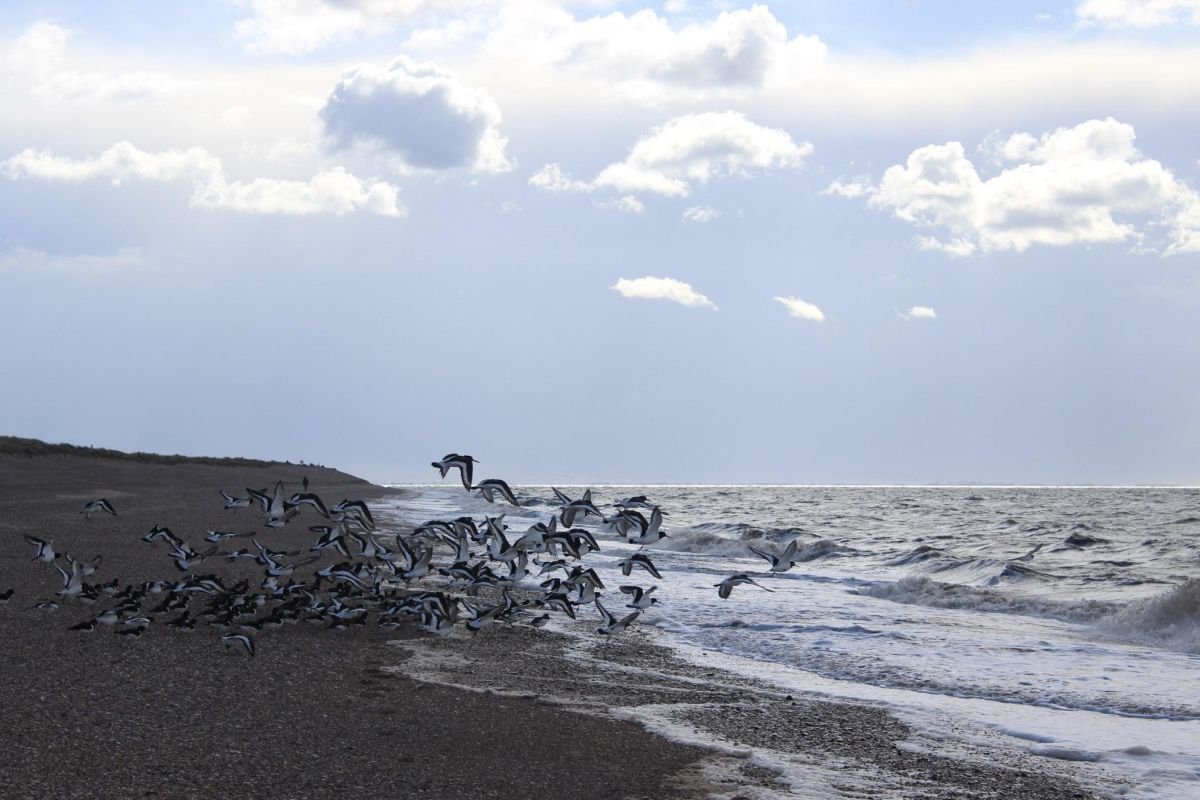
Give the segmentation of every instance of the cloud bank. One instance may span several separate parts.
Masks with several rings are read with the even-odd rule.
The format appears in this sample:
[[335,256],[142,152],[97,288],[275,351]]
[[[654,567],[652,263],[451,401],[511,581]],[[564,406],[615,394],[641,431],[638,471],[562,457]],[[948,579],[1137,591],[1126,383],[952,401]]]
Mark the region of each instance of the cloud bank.
[[1125,27],[1144,28],[1157,27],[1178,22],[1200,24],[1200,0],[1086,0],[1076,6],[1076,13],[1081,22],[1099,24],[1111,27]]
[[32,24],[14,43],[7,57],[8,74],[26,85],[31,96],[44,103],[76,102],[100,105],[116,102],[139,100],[172,93],[183,87],[181,82],[164,73],[146,71],[122,73],[81,72],[65,68],[67,44],[73,32],[46,20]]
[[200,147],[152,152],[141,150],[129,142],[119,142],[93,158],[75,159],[58,156],[47,150],[27,149],[0,164],[0,174],[11,180],[31,178],[64,182],[106,179],[117,185],[133,180],[157,182],[190,182],[193,190],[190,200],[192,206],[205,209],[220,209],[253,214],[284,214],[289,215],[332,214],[339,215],[362,210],[386,216],[401,217],[408,212],[398,199],[399,187],[377,180],[363,180],[338,167],[322,171],[307,181],[259,178],[248,181],[231,181],[225,175],[221,160]]

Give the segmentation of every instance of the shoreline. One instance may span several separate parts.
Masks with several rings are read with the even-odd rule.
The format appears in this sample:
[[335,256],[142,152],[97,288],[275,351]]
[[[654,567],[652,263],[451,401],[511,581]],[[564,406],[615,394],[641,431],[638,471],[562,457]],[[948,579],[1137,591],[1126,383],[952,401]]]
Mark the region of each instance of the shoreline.
[[[14,598],[0,609],[6,680],[0,690],[0,713],[13,722],[0,733],[11,759],[0,775],[0,794],[15,798],[114,796],[171,797],[320,797],[351,790],[434,797],[618,797],[788,796],[782,774],[805,774],[837,791],[909,798],[978,797],[1096,798],[1070,779],[1069,764],[1012,770],[909,750],[910,729],[879,706],[801,697],[785,702],[776,689],[749,679],[689,664],[655,642],[655,632],[635,628],[617,640],[516,626],[491,626],[474,637],[460,630],[442,639],[409,626],[395,632],[372,626],[342,633],[302,625],[262,633],[255,659],[225,649],[214,631],[179,632],[155,625],[140,639],[65,629],[96,610],[67,600],[57,612],[29,607],[54,592],[58,577],[50,566],[31,563],[22,532],[40,536],[85,558],[105,555],[97,580],[147,581],[171,567],[162,549],[140,540],[152,525],[167,524],[196,544],[204,527],[254,527],[267,546],[308,549],[307,525],[274,531],[260,528],[250,512],[223,512],[218,490],[309,478],[318,494],[378,501],[398,491],[320,467],[273,464],[263,467],[193,463],[165,464],[59,455],[0,457],[0,591],[13,587]],[[109,494],[121,516],[83,521],[77,512],[84,499]],[[234,578],[261,576],[260,569],[222,560],[212,570]]]

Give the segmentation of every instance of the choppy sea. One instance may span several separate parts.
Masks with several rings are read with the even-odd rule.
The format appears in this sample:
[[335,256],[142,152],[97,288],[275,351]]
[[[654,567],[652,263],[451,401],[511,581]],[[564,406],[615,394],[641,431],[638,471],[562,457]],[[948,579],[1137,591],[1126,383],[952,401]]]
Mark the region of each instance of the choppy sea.
[[[986,731],[1040,757],[1098,764],[1127,784],[1129,797],[1200,798],[1200,490],[1171,488],[969,487],[594,486],[593,497],[603,509],[617,498],[645,493],[666,512],[667,538],[646,549],[664,576],[660,582],[641,572],[622,579],[614,563],[636,549],[614,534],[599,534],[602,551],[587,558],[609,586],[611,611],[626,599],[612,590],[621,583],[658,584],[659,603],[638,621],[661,630],[661,639],[689,658],[706,660],[799,691],[886,704],[911,725],[957,732]],[[520,532],[558,511],[551,487],[515,486],[522,508],[487,504],[447,481],[443,486],[411,487],[391,512],[403,523],[502,513],[510,529]],[[735,572],[764,573],[768,564],[748,548],[778,549],[797,538],[801,562],[783,575],[754,575],[771,592],[744,585],[721,600],[713,584]],[[584,488],[559,486],[571,497]]]

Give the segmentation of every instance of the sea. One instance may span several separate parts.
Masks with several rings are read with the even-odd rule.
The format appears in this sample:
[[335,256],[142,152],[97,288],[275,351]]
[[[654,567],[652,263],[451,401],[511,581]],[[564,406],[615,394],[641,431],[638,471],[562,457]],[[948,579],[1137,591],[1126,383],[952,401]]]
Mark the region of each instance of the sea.
[[[664,576],[661,581],[639,571],[624,579],[614,564],[637,549],[614,534],[599,534],[601,551],[587,557],[609,587],[604,603],[621,612],[625,597],[612,590],[621,583],[656,584],[660,602],[638,619],[683,657],[771,682],[790,691],[883,704],[916,730],[925,730],[950,747],[956,738],[987,735],[1043,759],[1093,763],[1131,798],[1200,798],[1200,489],[1147,487],[627,486],[557,487],[574,498],[588,488],[602,510],[619,498],[645,494],[665,512],[665,539],[645,549]],[[409,486],[388,513],[404,524],[505,513],[505,524],[518,535],[534,522],[546,522],[559,506],[549,486],[514,487],[522,507],[489,504],[447,481],[439,486]],[[769,564],[749,547],[778,552],[795,539],[800,563],[784,574],[764,574]],[[740,586],[721,600],[714,584],[739,571],[751,574],[762,587]]]

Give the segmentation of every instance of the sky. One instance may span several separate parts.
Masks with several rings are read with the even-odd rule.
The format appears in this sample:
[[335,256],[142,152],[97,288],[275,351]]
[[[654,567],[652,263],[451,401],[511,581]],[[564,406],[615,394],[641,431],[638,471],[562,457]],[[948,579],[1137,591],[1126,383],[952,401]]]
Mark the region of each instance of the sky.
[[1200,0],[1082,0],[985,4],[908,0],[720,2],[705,0],[256,0],[64,2],[5,2],[0,24],[0,433],[122,449],[283,459],[328,464],[381,482],[435,481],[429,462],[453,451],[478,457],[477,475],[524,483],[897,483],[1200,484],[1200,69]]

